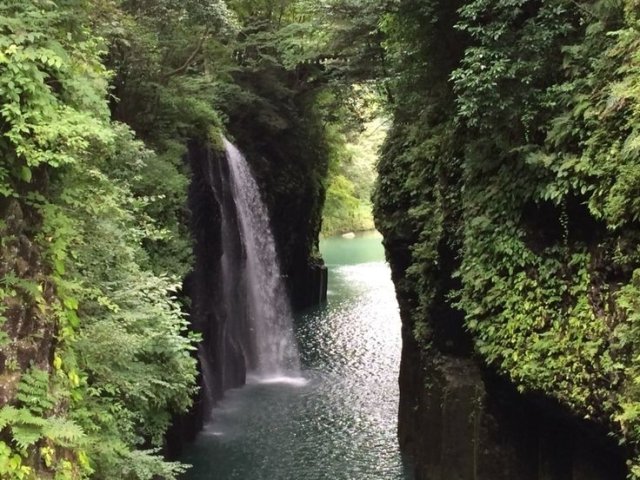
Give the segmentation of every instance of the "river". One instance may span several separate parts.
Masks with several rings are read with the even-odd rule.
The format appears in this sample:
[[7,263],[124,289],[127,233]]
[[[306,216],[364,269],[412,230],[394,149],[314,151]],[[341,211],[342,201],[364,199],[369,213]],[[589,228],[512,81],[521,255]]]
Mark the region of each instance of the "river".
[[320,246],[329,270],[328,304],[298,316],[295,325],[296,335],[300,348],[302,376],[273,383],[250,382],[243,388],[227,392],[225,398],[214,410],[213,419],[181,460],[194,466],[183,478],[190,480],[410,480],[410,470],[400,455],[396,437],[398,397],[398,374],[401,346],[399,313],[388,266],[384,262],[384,254],[379,235],[374,233],[358,234],[355,239],[331,238],[322,241]]

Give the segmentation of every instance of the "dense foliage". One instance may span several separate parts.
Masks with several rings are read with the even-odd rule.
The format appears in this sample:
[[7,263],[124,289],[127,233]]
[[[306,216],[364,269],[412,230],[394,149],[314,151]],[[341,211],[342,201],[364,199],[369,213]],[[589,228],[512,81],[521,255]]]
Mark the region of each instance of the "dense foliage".
[[376,197],[376,215],[393,263],[408,265],[394,270],[400,294],[411,306],[406,313],[425,351],[431,347],[435,307],[444,304],[463,313],[477,351],[486,362],[508,376],[522,389],[551,396],[580,416],[606,424],[632,452],[631,476],[640,477],[640,425],[638,308],[640,264],[638,244],[638,105],[638,2],[629,1],[468,1],[404,0],[384,20],[387,59],[393,64],[394,123],[383,151]]
[[[190,174],[183,160],[190,140],[218,148],[223,129],[244,143],[272,207],[297,203],[309,217],[279,230],[281,249],[296,261],[306,261],[317,241],[330,147],[324,122],[327,109],[317,98],[330,83],[320,59],[327,43],[311,19],[315,4],[301,1],[146,0],[142,1],[80,0],[0,0],[0,425],[0,477],[10,479],[48,478],[173,479],[185,466],[163,460],[160,449],[172,416],[189,410],[196,385],[195,341],[177,298],[180,283],[191,267],[192,251],[186,197]],[[292,227],[304,236],[301,249],[286,238]]]
[[[153,450],[159,448],[172,413],[188,409],[195,384],[195,363],[190,354],[192,341],[186,334],[186,322],[171,294],[176,291],[177,276],[189,266],[168,274],[153,273],[153,254],[140,246],[146,241],[172,243],[165,221],[148,215],[163,195],[141,175],[151,164],[163,161],[140,142],[126,125],[111,121],[107,103],[108,73],[103,64],[106,44],[93,27],[85,2],[2,2],[0,94],[2,98],[1,181],[3,221],[2,318],[8,329],[3,340],[2,380],[6,396],[0,409],[0,470],[3,478],[53,477],[58,478],[148,478],[159,473],[170,479],[181,467],[163,461]],[[54,336],[38,364],[28,350],[32,340],[46,334]],[[33,315],[42,323],[31,324]]]
[[328,172],[326,197],[323,214],[322,234],[328,236],[341,233],[374,230],[371,198],[374,182],[376,177],[375,168],[378,150],[386,134],[386,126],[381,118],[375,118],[363,124],[362,130],[344,133],[334,128],[329,130],[335,143],[335,147],[331,149],[331,155]]
[[178,285],[192,265],[186,192],[190,174],[183,161],[190,140],[218,148],[223,130],[240,143],[264,187],[265,200],[275,214],[274,228],[286,271],[311,257],[319,230],[326,189],[325,234],[370,227],[368,210],[374,151],[387,129],[361,121],[371,99],[385,102],[392,124],[382,150],[375,196],[377,226],[383,233],[405,319],[426,353],[434,346],[434,318],[445,306],[462,318],[479,356],[525,391],[543,392],[577,414],[606,425],[631,452],[630,474],[640,478],[640,313],[639,88],[640,5],[634,0],[494,0],[330,0],[319,2],[308,0],[0,0],[0,441],[1,478],[172,478],[184,467],[164,461],[158,452],[172,415],[189,409],[195,386],[194,342],[176,298]]

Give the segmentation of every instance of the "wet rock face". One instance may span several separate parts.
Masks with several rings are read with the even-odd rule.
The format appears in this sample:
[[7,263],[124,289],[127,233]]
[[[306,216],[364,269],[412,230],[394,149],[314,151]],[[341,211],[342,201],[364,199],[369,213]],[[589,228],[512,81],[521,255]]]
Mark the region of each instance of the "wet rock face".
[[433,287],[430,307],[426,313],[427,336],[420,345],[415,339],[414,328],[418,311],[419,287],[407,275],[407,270],[412,264],[411,247],[416,241],[411,234],[398,228],[385,232],[385,246],[395,285],[403,324],[402,330],[403,346],[400,373],[400,400],[398,434],[402,449],[414,459],[416,480],[622,480],[626,478],[625,453],[610,440],[604,429],[576,418],[543,396],[527,397],[520,395],[508,381],[487,371],[481,358],[473,353],[473,340],[465,330],[463,314],[452,306],[447,296],[458,287],[453,274],[457,267],[455,254],[443,244],[438,247],[439,269]]
[[[242,249],[241,233],[236,222],[235,203],[229,201],[231,195],[220,194],[229,183],[229,174],[224,152],[193,142],[189,147],[188,159],[192,172],[192,181],[189,192],[189,207],[191,211],[191,228],[194,241],[195,266],[193,271],[185,282],[185,290],[191,301],[191,315],[192,329],[202,334],[203,348],[201,355],[205,355],[215,381],[210,393],[215,401],[220,399],[225,390],[244,384],[246,374],[245,353],[238,339],[247,337],[247,332],[237,331],[244,324],[239,319],[248,313],[240,307],[238,312],[231,312],[222,305],[229,300],[223,293],[221,260],[224,240],[228,261],[233,265],[242,265],[245,253]],[[307,238],[310,226],[303,227],[299,222],[306,212],[300,212],[298,203],[285,196],[270,195],[273,185],[259,185],[275,203],[277,210],[271,205],[272,224],[281,228],[276,239],[279,252],[288,252],[288,246],[296,246],[293,256],[287,255],[283,262],[283,269],[290,288],[293,306],[302,309],[326,300],[327,272],[321,261],[311,262]],[[234,287],[237,303],[241,307],[247,293]],[[222,225],[224,216],[226,223],[225,235],[235,235],[237,239],[223,238]],[[264,182],[275,179],[263,174],[258,180]],[[244,285],[242,278],[236,278],[233,284]]]
[[[245,383],[246,369],[243,355],[233,338],[242,335],[242,332],[231,335],[230,328],[232,323],[240,323],[238,318],[234,319],[225,318],[223,304],[224,300],[221,269],[222,245],[222,213],[226,210],[228,219],[235,217],[228,210],[236,207],[232,205],[220,205],[214,194],[214,187],[210,182],[222,182],[220,175],[229,174],[218,170],[215,175],[211,175],[211,166],[226,165],[223,152],[194,144],[190,146],[189,159],[193,175],[189,193],[189,207],[191,211],[191,229],[194,242],[195,265],[193,271],[184,284],[191,302],[191,314],[192,330],[201,333],[203,339],[201,355],[205,357],[213,371],[210,376],[216,379],[210,393],[214,400],[220,399],[226,389],[240,386]],[[233,264],[239,265],[244,254],[238,247],[238,251],[227,252],[234,257]],[[236,292],[242,296],[245,292]],[[237,312],[238,317],[244,312]],[[235,235],[241,236],[238,230]],[[239,239],[236,244],[241,245]]]
[[41,260],[39,250],[27,233],[28,222],[17,200],[12,199],[6,202],[0,212],[0,277],[3,281],[4,298],[0,298],[0,328],[6,335],[0,335],[0,408],[11,401],[22,372],[32,365],[44,370],[49,370],[53,348],[55,324],[48,315],[49,309],[48,304],[53,295],[53,286],[47,281]]
[[290,286],[293,309],[300,310],[317,305],[327,300],[328,278],[328,270],[326,266],[320,262],[316,264],[309,264],[304,268],[300,268],[293,280],[289,282]]
[[415,459],[416,480],[624,480],[626,476],[624,455],[597,426],[575,419],[547,401],[541,404],[535,399],[519,395],[507,381],[482,370],[474,359],[438,354],[422,355],[414,340],[404,343],[400,380],[401,400],[399,416],[399,439],[404,450]]
[[295,310],[301,310],[318,304],[326,294],[322,261],[314,258],[314,250],[317,250],[325,192],[323,184],[328,168],[328,153],[318,142],[317,130],[311,125],[303,125],[299,119],[289,118],[292,112],[282,111],[289,124],[287,128],[275,128],[271,125],[264,125],[243,114],[241,118],[231,115],[229,130],[236,144],[245,156],[260,187],[262,198],[269,211],[272,229],[280,262],[281,270],[286,279],[292,305]]
[[[189,301],[189,312],[190,329],[200,334],[203,339],[198,351],[199,390],[194,399],[194,406],[188,414],[174,417],[171,428],[165,437],[165,451],[170,458],[177,458],[186,443],[192,441],[203,426],[215,401],[221,399],[226,389],[241,386],[245,383],[246,371],[244,357],[225,333],[226,320],[223,313],[221,293],[222,219],[222,206],[217,202],[211,182],[221,180],[211,174],[211,165],[223,164],[224,152],[218,151],[194,141],[190,144],[187,157],[192,173],[192,180],[188,193],[195,263],[192,271],[183,282],[183,294]],[[204,378],[205,373],[210,383],[205,386]]]
[[[242,326],[241,317],[248,313],[241,308],[236,312],[230,312],[223,305],[222,264],[222,224],[224,215],[228,223],[236,218],[233,202],[221,203],[215,192],[222,189],[229,172],[224,152],[194,141],[189,144],[187,159],[192,172],[192,180],[189,190],[189,208],[191,212],[191,230],[194,242],[195,268],[184,281],[183,294],[190,299],[189,316],[192,330],[201,334],[202,340],[198,356],[200,375],[200,391],[194,400],[193,412],[174,418],[172,430],[166,435],[166,451],[170,457],[177,457],[186,442],[193,440],[205,422],[214,402],[220,400],[228,389],[238,387],[245,383],[247,370],[246,353],[237,339],[246,337],[247,332],[238,331]],[[283,254],[282,267],[291,295],[291,301],[294,309],[303,309],[326,300],[327,282],[327,270],[320,260],[311,261],[312,244],[317,240],[318,225],[308,217],[319,201],[318,192],[310,190],[302,192],[297,188],[279,190],[271,183],[284,181],[276,173],[280,169],[290,176],[305,176],[296,169],[294,160],[281,153],[274,152],[265,147],[264,156],[257,160],[254,151],[253,166],[260,174],[257,179],[268,202],[278,251]],[[240,239],[236,242],[227,242],[227,254],[233,257],[231,264],[240,265],[245,254],[240,247],[229,250],[229,243],[240,245]],[[236,287],[233,292],[240,306],[247,293]],[[202,380],[205,375],[209,380],[206,389]],[[241,231],[231,225],[239,237]],[[263,170],[256,168],[256,164],[262,164]]]

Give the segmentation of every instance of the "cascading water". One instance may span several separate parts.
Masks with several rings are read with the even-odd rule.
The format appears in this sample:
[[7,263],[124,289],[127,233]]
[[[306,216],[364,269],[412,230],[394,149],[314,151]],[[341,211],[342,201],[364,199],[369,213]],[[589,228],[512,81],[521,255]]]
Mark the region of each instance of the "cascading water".
[[[268,212],[261,198],[257,184],[244,157],[234,145],[224,138],[227,166],[219,165],[218,177],[220,181],[215,181],[213,167],[209,170],[211,177],[209,182],[221,207],[221,240],[222,246],[221,269],[221,298],[224,304],[219,307],[224,311],[223,334],[219,337],[225,339],[218,347],[224,350],[229,342],[235,343],[237,349],[243,352],[250,373],[260,378],[265,379],[298,373],[299,369],[298,351],[293,334],[291,309],[281,274],[274,241],[270,228]],[[224,377],[224,365],[221,371]]]

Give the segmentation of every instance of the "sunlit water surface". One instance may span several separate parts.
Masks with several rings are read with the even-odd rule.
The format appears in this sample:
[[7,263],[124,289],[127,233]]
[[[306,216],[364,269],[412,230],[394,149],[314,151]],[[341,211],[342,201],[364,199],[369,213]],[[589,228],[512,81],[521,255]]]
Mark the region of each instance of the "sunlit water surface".
[[184,479],[231,480],[406,480],[412,478],[399,453],[396,436],[398,392],[397,382],[401,344],[399,313],[379,234],[363,234],[354,239],[331,238],[321,242],[321,250],[329,269],[328,304],[296,318],[296,335],[300,345],[302,374],[264,380],[252,379],[244,388],[228,392],[213,414],[213,419],[182,460],[193,465]]

